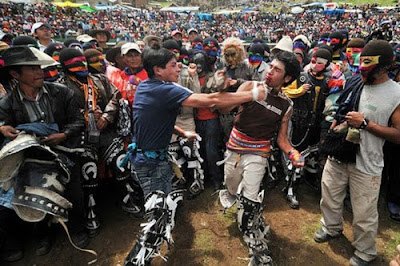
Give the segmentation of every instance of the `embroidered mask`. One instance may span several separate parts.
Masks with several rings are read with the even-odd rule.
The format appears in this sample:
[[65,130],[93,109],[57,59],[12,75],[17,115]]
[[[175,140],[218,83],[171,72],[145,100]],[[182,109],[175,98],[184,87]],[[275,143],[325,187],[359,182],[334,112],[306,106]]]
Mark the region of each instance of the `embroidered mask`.
[[89,67],[95,70],[94,72],[103,73],[105,73],[106,68],[106,64],[103,55],[96,55],[88,58],[88,63]]
[[192,42],[191,47],[193,48],[191,49],[199,50],[203,50],[203,47],[202,42]]
[[189,65],[189,56],[185,54],[181,54],[179,58],[179,62],[181,62],[185,65]]
[[58,70],[56,66],[52,66],[48,67],[47,66],[44,70],[43,68],[44,74],[44,80],[49,82],[53,82],[59,78],[59,74]]
[[378,66],[380,57],[379,55],[377,56],[360,56],[360,69],[361,73],[365,73],[365,74],[371,71]]
[[304,52],[305,51],[307,47],[306,44],[305,44],[301,41],[296,41],[293,45],[293,49],[300,49]]
[[335,51],[340,47],[341,43],[340,39],[336,38],[331,38],[333,39],[328,39],[327,45],[331,46],[334,51]]

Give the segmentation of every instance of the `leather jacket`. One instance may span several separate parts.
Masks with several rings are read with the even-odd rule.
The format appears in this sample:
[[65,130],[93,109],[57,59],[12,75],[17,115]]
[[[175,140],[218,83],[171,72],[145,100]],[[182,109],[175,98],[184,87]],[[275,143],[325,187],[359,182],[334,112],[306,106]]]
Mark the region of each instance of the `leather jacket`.
[[[44,82],[44,86],[49,93],[51,107],[55,121],[58,125],[61,133],[65,133],[69,147],[74,146],[69,140],[73,139],[78,136],[84,127],[84,119],[83,115],[79,110],[77,103],[74,99],[72,90],[61,84]],[[20,124],[30,123],[28,112],[20,98],[16,89],[0,99],[0,125],[9,125],[15,127]]]

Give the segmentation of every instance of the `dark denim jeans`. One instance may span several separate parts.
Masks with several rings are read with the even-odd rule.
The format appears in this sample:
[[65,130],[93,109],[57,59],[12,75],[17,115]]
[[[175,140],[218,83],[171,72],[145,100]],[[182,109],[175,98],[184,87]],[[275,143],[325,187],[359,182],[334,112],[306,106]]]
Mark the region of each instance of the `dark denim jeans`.
[[216,165],[216,162],[220,161],[222,157],[219,150],[220,139],[221,135],[220,126],[220,122],[218,118],[217,119],[205,120],[196,120],[196,132],[202,137],[202,141],[200,143],[203,159],[205,160],[206,166],[208,170],[210,178],[214,185],[221,184],[222,180],[222,175],[220,167]]
[[137,176],[145,198],[152,192],[159,190],[164,192],[165,194],[169,194],[171,191],[171,182],[173,175],[172,167],[168,161],[162,161],[154,165],[141,165],[143,164],[134,165]]

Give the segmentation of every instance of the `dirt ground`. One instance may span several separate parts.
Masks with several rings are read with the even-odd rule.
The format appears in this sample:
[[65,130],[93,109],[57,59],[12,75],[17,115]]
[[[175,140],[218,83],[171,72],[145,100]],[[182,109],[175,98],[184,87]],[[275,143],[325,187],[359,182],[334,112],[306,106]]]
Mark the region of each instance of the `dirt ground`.
[[[351,212],[345,211],[345,224],[344,237],[322,244],[315,243],[312,238],[314,232],[319,226],[320,213],[318,204],[320,198],[317,192],[313,190],[305,184],[301,185],[300,210],[293,210],[287,205],[280,189],[283,184],[279,184],[276,188],[266,191],[264,217],[271,227],[270,248],[276,265],[347,265],[353,251],[351,244],[352,235],[351,226]],[[235,221],[235,209],[228,210],[224,215],[216,194],[209,188],[197,198],[193,200],[185,200],[182,208],[178,211],[176,228],[173,233],[175,244],[170,253],[168,262],[164,262],[160,257],[154,259],[152,265],[233,265],[247,265],[247,251]],[[98,205],[103,209],[100,214],[102,226],[99,235],[92,239],[88,248],[95,250],[98,254],[98,261],[93,265],[123,265],[124,260],[133,245],[139,231],[141,220],[134,220],[122,212],[114,200],[110,200],[106,193],[102,193],[102,198]],[[94,256],[76,250],[70,245],[65,234],[58,224],[59,229],[52,251],[47,255],[39,257],[34,254],[34,247],[31,240],[26,243],[25,255],[23,260],[15,263],[4,265],[38,265],[69,265],[73,266],[86,265]],[[379,252],[379,256],[372,265],[388,265],[390,259],[394,256],[396,244],[400,244],[400,225],[390,221],[382,196],[379,204],[380,214],[379,234],[377,240]],[[166,248],[163,249],[165,255]]]

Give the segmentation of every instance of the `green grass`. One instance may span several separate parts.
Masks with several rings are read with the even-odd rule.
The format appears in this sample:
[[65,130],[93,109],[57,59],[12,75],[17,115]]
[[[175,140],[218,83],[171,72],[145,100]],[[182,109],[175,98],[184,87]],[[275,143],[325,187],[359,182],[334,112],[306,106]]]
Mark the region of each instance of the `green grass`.
[[[320,221],[319,223],[318,218],[317,218],[314,220],[318,222],[310,223],[306,223],[301,227],[301,231],[303,235],[303,237],[306,241],[308,244],[312,244],[314,245],[315,243],[313,239],[314,234],[321,226]],[[318,216],[316,215],[316,217],[320,217]]]
[[389,240],[386,240],[385,243],[385,247],[383,250],[382,248],[382,252],[386,258],[390,259],[394,258],[397,254],[396,246],[400,244],[400,233],[398,229],[389,229],[385,231],[385,234],[387,234],[389,238]]
[[207,250],[209,251],[215,249],[214,241],[213,241],[215,236],[214,235],[211,231],[207,230],[202,230],[202,232],[198,234],[196,234],[194,241],[194,248],[197,249]]

